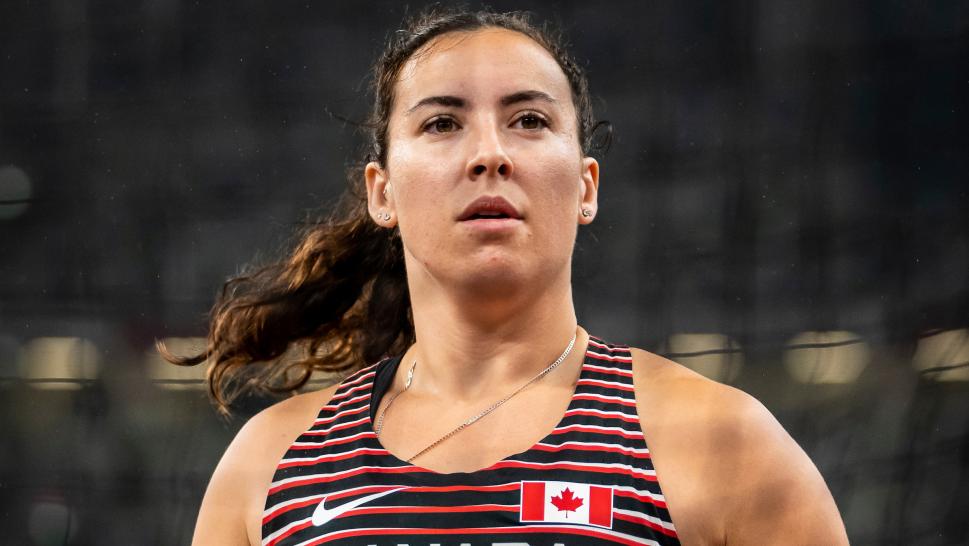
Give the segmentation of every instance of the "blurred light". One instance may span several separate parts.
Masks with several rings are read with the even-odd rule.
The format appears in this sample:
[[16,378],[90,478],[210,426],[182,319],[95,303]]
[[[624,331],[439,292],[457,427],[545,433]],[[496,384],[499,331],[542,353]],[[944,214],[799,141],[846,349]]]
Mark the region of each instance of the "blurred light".
[[21,169],[15,166],[9,165],[0,167],[0,220],[12,219],[22,214],[29,207],[29,200],[32,194],[32,184],[28,175]]
[[729,382],[735,380],[744,364],[744,359],[740,346],[726,335],[711,333],[693,333],[691,334],[675,334],[670,336],[662,347],[660,351],[671,359],[710,379],[720,382]]
[[30,340],[21,351],[20,370],[21,377],[34,387],[41,389],[72,390],[80,389],[83,383],[96,378],[100,367],[100,357],[98,349],[90,340],[74,337],[44,337]]
[[869,362],[871,357],[869,345],[856,334],[846,331],[811,331],[798,334],[789,341],[784,357],[784,365],[795,380],[802,383],[831,384],[843,384],[855,382]]
[[28,533],[32,544],[43,545],[59,545],[68,544],[70,539],[74,534],[77,525],[73,512],[62,498],[53,497],[46,499],[42,498],[35,501],[31,504],[28,519]]
[[16,339],[10,336],[4,335],[0,335],[0,381],[6,379],[17,378],[18,374],[17,364],[18,360],[18,355],[21,349]]
[[917,345],[913,360],[913,366],[928,378],[938,381],[969,381],[969,329],[940,331],[921,338]]
[[[149,379],[159,387],[170,390],[178,390],[201,389],[205,387],[206,369],[208,364],[204,363],[193,366],[178,366],[167,361],[152,347],[145,352],[145,363]],[[160,340],[170,352],[177,356],[186,356],[198,354],[206,348],[206,339],[197,337],[173,337]]]

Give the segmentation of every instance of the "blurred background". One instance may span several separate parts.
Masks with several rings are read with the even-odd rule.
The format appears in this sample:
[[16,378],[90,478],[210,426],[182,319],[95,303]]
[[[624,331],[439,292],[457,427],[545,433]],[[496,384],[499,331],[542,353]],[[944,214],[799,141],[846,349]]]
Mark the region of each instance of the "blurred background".
[[[703,373],[746,390],[764,402],[816,462],[835,496],[853,544],[969,544],[969,139],[969,5],[964,2],[727,1],[692,2],[490,2],[498,10],[528,9],[565,27],[591,78],[598,116],[614,124],[615,140],[603,163],[600,216],[580,234],[575,257],[575,295],[580,322],[594,335],[662,352]],[[368,65],[405,14],[421,7],[390,2],[11,1],[0,5],[0,537],[10,545],[187,544],[210,472],[239,425],[272,400],[246,399],[233,420],[221,420],[206,399],[199,370],[164,366],[151,348],[156,337],[188,351],[206,331],[206,314],[223,282],[246,265],[280,256],[300,223],[328,209],[345,187],[344,168],[353,162],[362,137],[351,123],[367,115]]]

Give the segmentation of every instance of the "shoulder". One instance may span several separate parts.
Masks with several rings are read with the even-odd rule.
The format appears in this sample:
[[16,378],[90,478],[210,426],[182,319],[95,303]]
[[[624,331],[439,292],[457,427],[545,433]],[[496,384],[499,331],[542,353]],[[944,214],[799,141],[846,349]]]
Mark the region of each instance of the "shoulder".
[[692,435],[696,434],[727,433],[775,434],[783,430],[767,409],[752,396],[736,388],[713,381],[681,365],[660,356],[640,349],[632,348],[634,382],[637,400],[649,408],[648,415],[664,417],[663,421],[647,420],[650,427],[691,424],[688,430],[681,430],[682,434]]
[[689,542],[728,544],[848,544],[844,528],[830,492],[813,463],[767,409],[755,398],[740,390],[708,379],[672,361],[639,349],[632,349],[634,381],[639,413],[658,477],[666,495],[671,515],[682,537]]
[[207,488],[200,510],[192,544],[261,544],[261,517],[267,491],[278,463],[296,437],[311,426],[319,411],[332,397],[338,384],[325,389],[294,396],[273,405],[250,418],[237,434],[227,449],[215,470]]

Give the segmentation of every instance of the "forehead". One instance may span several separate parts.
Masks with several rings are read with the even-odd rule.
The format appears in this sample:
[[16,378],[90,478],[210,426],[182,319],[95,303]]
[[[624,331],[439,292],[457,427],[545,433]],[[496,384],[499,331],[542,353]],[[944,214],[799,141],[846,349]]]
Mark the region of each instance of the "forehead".
[[526,89],[533,89],[546,92],[564,106],[570,104],[571,93],[568,80],[557,62],[545,48],[530,38],[520,33],[502,28],[488,28],[467,32],[453,32],[435,38],[412,56],[402,68],[395,88],[396,110],[426,96],[441,95],[469,95],[492,92],[498,96]]

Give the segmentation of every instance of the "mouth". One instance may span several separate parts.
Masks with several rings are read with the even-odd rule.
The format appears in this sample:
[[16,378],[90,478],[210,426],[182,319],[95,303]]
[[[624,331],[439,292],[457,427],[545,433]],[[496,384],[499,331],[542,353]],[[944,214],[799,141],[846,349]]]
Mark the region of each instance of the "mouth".
[[518,220],[523,220],[522,214],[512,205],[506,200],[499,196],[482,196],[468,205],[458,218],[458,221],[483,221]]
[[467,218],[465,218],[461,221],[468,221],[484,219],[511,219],[512,217],[506,214],[492,212],[488,212],[476,213]]

